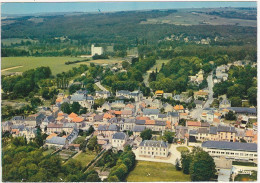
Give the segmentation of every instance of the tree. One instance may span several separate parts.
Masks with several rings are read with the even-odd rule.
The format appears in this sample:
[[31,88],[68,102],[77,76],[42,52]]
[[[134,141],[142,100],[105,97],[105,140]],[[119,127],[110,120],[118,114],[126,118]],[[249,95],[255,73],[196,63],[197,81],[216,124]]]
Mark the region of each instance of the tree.
[[88,145],[87,143],[87,147],[88,149],[93,151],[98,144],[97,143],[97,136],[95,136],[90,139]]
[[169,142],[167,143],[172,143],[173,141],[173,132],[165,131],[163,136],[163,140]]
[[37,97],[35,97],[31,99],[31,103],[32,107],[37,108],[35,107],[39,107],[38,106],[43,104],[41,99]]
[[122,66],[125,70],[126,69],[130,66],[129,62],[125,61],[122,62]]
[[257,88],[255,87],[250,87],[247,91],[248,97],[250,104],[256,106],[257,104]]
[[236,120],[236,116],[234,112],[233,111],[229,111],[225,116],[225,119],[228,120]]
[[142,140],[150,140],[152,137],[152,130],[150,129],[144,129],[146,130],[142,131],[140,137],[141,135]]
[[240,97],[231,97],[230,99],[231,103],[231,106],[234,107],[241,107],[242,105],[242,101]]
[[181,169],[179,159],[177,158],[175,162],[175,167],[177,171],[180,171]]
[[73,102],[73,104],[71,106],[71,111],[78,114],[80,111],[80,107],[81,107],[79,103],[77,102]]
[[191,180],[194,181],[208,181],[212,180],[213,177],[214,179],[216,172],[216,168],[214,160],[209,154],[201,149],[194,153],[190,166],[190,170]]
[[182,119],[179,120],[179,125],[184,126],[186,126],[186,120],[182,118]]
[[186,152],[182,152],[181,155],[181,162],[184,175],[185,174],[189,174],[190,172],[190,164],[192,160],[192,157],[190,153]]
[[66,102],[65,102],[61,104],[61,111],[65,113],[70,114],[72,112],[70,106],[70,104]]

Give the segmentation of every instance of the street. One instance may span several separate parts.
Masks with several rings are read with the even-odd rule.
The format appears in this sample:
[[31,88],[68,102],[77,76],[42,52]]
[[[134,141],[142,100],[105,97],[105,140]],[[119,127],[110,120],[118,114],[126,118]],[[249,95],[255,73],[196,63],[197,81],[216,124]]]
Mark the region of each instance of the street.
[[100,81],[95,83],[102,91],[109,91],[101,85]]
[[214,99],[213,98],[213,80],[212,71],[207,78],[208,86],[208,90],[209,94],[208,99],[203,107],[204,108],[197,108],[192,111],[191,112],[190,114],[193,119],[201,120],[200,119],[200,117],[202,113],[205,108],[209,108],[211,103],[212,103]]

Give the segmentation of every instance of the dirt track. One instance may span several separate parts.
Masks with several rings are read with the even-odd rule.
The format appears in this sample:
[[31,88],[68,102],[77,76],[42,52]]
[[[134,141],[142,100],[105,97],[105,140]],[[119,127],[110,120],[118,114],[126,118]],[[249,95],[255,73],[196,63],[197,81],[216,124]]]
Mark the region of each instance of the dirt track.
[[1,72],[10,70],[22,67],[24,66],[14,66],[16,67],[5,68],[7,69],[2,69]]

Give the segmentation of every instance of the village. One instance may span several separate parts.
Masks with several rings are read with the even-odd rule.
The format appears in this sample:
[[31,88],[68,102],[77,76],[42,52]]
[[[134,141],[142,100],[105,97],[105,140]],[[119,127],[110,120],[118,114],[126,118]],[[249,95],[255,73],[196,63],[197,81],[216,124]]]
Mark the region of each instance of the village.
[[[101,150],[101,154],[110,149],[117,151],[123,150],[127,146],[131,146],[137,160],[170,163],[174,165],[177,161],[181,159],[181,153],[178,149],[183,148],[190,151],[195,147],[200,147],[205,151],[209,153],[214,159],[218,173],[218,181],[229,181],[230,177],[234,178],[237,174],[247,174],[257,170],[257,126],[257,115],[256,108],[246,107],[231,107],[231,103],[225,95],[218,98],[220,101],[218,107],[211,105],[213,101],[213,85],[226,80],[228,76],[227,72],[232,64],[218,66],[214,75],[212,72],[207,76],[208,87],[195,92],[189,98],[185,93],[173,95],[172,93],[167,93],[162,90],[155,91],[152,96],[144,97],[142,91],[138,90],[133,91],[123,90],[116,91],[115,96],[108,90],[97,80],[95,84],[100,90],[95,91],[95,95],[90,95],[87,90],[79,90],[70,95],[63,93],[57,95],[56,103],[50,106],[40,107],[37,113],[27,117],[21,116],[15,116],[11,119],[2,123],[2,128],[3,132],[10,131],[13,137],[23,136],[29,141],[35,137],[39,128],[48,135],[43,146],[46,150],[52,149],[51,153],[59,153],[65,155],[64,161],[79,155],[82,151],[82,144],[76,143],[79,138],[84,140],[79,142],[86,144],[91,139],[95,137]],[[81,114],[63,112],[61,108],[63,103],[74,104],[76,101],[81,107],[86,108],[88,112]],[[170,98],[177,101],[189,103],[193,99],[196,106],[191,109],[185,108],[182,104],[173,106],[166,102],[161,102],[164,99]],[[203,75],[204,71],[200,70],[196,76],[190,76],[190,82],[200,84],[203,80]],[[92,108],[96,100],[101,99],[105,100],[113,96],[116,100],[112,102],[106,101],[96,109]],[[94,49],[92,55],[102,55],[102,48]],[[232,123],[224,118],[228,115],[234,116],[236,120]],[[108,173],[100,171],[99,175],[102,180],[108,177]],[[110,69],[119,71],[123,68],[119,65],[115,65]],[[91,130],[91,133],[86,136],[81,135]],[[242,62],[234,62],[235,65],[242,65]],[[142,139],[145,133],[148,138]],[[243,166],[248,163],[253,166]],[[171,136],[165,139],[166,134]],[[91,161],[89,165],[95,161]]]

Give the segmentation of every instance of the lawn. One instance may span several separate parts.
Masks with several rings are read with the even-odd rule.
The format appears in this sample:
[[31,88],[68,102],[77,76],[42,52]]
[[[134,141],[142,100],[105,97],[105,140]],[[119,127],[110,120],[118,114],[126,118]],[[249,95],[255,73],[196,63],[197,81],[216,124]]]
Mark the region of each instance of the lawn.
[[186,147],[182,146],[175,148],[180,152],[188,151],[190,150]]
[[83,167],[87,166],[87,164],[93,160],[96,156],[96,153],[88,150],[86,152],[82,152],[76,157],[73,159],[80,161]]
[[54,152],[54,150],[53,149],[49,149],[43,152],[44,157],[45,156],[50,154]]
[[158,182],[162,181],[167,182],[165,181],[172,182],[189,182],[190,180],[190,176],[188,175],[183,174],[182,171],[177,171],[174,166],[174,165],[166,163],[151,162],[145,161],[137,161],[136,167],[135,167],[133,171],[131,171],[127,178],[127,182]]
[[252,175],[246,174],[239,174],[235,177],[235,181],[256,181],[257,180],[257,176],[255,172],[255,174],[253,173]]
[[[84,60],[86,58],[70,57],[2,57],[1,67],[2,74],[7,74],[11,72],[23,72],[27,70],[32,69],[43,66],[49,66],[51,69],[53,75],[55,75],[64,71],[68,71],[69,70],[73,67],[77,67],[80,65],[78,64],[65,65],[65,62],[70,61],[80,60]],[[10,68],[9,70],[3,71],[2,70],[7,69]],[[17,67],[12,69],[11,70],[12,67]]]

